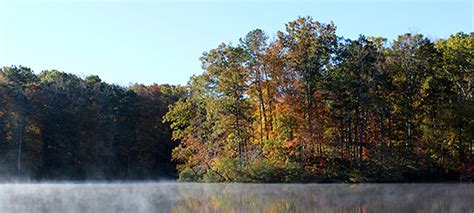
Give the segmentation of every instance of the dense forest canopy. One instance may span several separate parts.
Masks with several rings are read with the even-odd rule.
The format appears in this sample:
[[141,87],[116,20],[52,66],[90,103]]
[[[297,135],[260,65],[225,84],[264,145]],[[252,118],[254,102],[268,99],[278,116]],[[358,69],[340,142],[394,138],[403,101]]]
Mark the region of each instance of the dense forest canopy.
[[433,41],[420,34],[403,34],[390,43],[386,38],[361,36],[354,40],[336,36],[336,25],[317,22],[310,17],[302,17],[286,24],[286,29],[271,39],[260,29],[254,30],[242,37],[237,45],[223,44],[203,54],[201,58],[203,73],[192,77],[186,86],[153,85],[135,85],[124,87],[105,83],[97,76],[88,76],[84,80],[74,75],[52,70],[34,74],[31,69],[21,66],[3,67],[0,72],[0,173],[15,177],[31,177],[39,179],[154,178],[176,174],[176,168],[181,181],[304,182],[366,182],[474,180],[474,101],[473,97],[474,57],[474,35],[460,32],[445,39]]
[[88,76],[84,80],[72,74],[68,74],[54,70],[43,71],[36,76],[29,68],[21,66],[2,67],[0,74],[0,175],[3,179],[17,177],[40,179],[127,179],[169,177],[175,173],[175,165],[171,160],[171,150],[177,143],[171,140],[171,132],[168,124],[162,122],[162,118],[168,110],[168,106],[183,96],[184,90],[181,86],[158,85],[147,86],[136,84],[125,88],[105,83],[97,76]]
[[419,34],[403,34],[391,43],[386,38],[361,36],[355,40],[345,39],[336,35],[336,26],[332,23],[326,24],[315,21],[310,17],[302,17],[287,24],[285,30],[277,33],[277,37],[270,40],[262,30],[251,31],[241,39],[238,45],[222,44],[201,56],[203,74],[192,77],[186,89],[186,96],[174,104],[164,118],[171,123],[174,139],[180,140],[179,146],[173,150],[173,157],[178,163],[179,176],[180,180],[203,181],[286,182],[303,181],[411,181],[472,180],[474,173],[474,118],[473,86],[474,34],[457,33],[446,39],[433,41]]

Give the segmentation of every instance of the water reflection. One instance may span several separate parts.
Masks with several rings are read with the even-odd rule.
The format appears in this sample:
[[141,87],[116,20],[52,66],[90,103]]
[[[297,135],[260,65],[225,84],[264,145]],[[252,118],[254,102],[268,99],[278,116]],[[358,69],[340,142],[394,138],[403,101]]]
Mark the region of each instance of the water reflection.
[[213,184],[177,183],[86,184],[61,184],[0,184],[0,212],[172,212],[474,212],[474,186],[470,184],[360,184],[356,185],[342,184]]
[[192,185],[179,186],[179,192],[184,201],[174,205],[173,211],[180,212],[210,211],[214,209],[226,212],[247,212],[251,211],[266,212],[310,212],[314,211],[321,212],[472,212],[474,199],[474,189],[472,185],[446,184],[363,184],[355,185],[341,184],[281,185],[277,184],[269,185],[255,185],[232,184],[228,185],[210,185],[206,187],[196,187]]

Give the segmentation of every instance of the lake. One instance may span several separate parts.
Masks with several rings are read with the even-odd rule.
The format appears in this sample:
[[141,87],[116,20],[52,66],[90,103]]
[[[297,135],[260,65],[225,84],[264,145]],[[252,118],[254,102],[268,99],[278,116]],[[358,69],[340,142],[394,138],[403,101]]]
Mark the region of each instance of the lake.
[[160,183],[149,182],[145,183],[28,183],[0,184],[0,212],[151,212],[468,212],[474,212],[474,184],[242,184],[238,183],[230,184],[176,183],[172,182]]

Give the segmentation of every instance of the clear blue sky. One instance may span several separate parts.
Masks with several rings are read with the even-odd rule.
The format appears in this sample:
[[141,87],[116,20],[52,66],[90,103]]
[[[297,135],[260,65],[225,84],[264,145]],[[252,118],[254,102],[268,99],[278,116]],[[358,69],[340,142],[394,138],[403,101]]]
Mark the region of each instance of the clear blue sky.
[[322,22],[333,21],[336,25],[338,35],[355,39],[359,34],[381,36],[393,39],[398,35],[408,32],[422,33],[433,39],[443,38],[460,31],[473,32],[473,4],[471,0],[463,1],[442,1],[432,0],[410,1],[361,1],[354,3],[348,0],[330,1],[281,1],[249,0],[239,3],[227,1],[173,1],[77,0],[71,1],[61,0],[0,0],[0,66],[11,65],[22,65],[31,67],[37,72],[46,69],[56,69],[84,76],[91,74],[99,75],[106,82],[127,85],[132,82],[148,84],[155,83],[185,84],[191,75],[201,73],[199,58],[203,52],[216,47],[221,42],[237,44],[239,38],[252,29],[259,28],[267,32],[271,37],[275,36],[277,30],[284,30],[284,24],[301,16],[309,15]]

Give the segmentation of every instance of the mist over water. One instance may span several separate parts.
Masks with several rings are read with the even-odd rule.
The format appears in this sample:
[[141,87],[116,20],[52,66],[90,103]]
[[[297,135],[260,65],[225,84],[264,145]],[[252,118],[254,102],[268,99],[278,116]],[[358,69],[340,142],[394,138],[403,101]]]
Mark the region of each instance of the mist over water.
[[315,184],[215,184],[190,183],[150,183],[30,183],[0,184],[0,212],[342,212],[474,212],[474,185],[470,184]]

